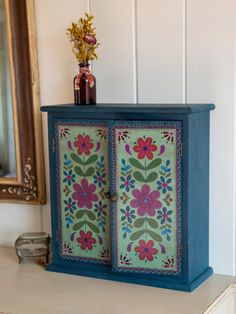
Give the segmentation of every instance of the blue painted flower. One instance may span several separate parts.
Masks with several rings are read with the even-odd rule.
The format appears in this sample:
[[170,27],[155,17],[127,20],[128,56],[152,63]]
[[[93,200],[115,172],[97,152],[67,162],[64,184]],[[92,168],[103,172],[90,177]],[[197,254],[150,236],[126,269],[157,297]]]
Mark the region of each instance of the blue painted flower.
[[98,228],[99,226],[104,233],[106,231],[105,227],[106,225],[106,221],[104,220],[100,220],[98,223]]
[[71,167],[72,165],[72,161],[68,159],[67,155],[65,153],[64,156],[64,165],[68,167]]
[[126,163],[125,159],[123,159],[121,160],[122,164],[121,170],[126,173],[128,173],[128,172],[131,168],[131,166],[126,164]]
[[122,182],[122,184],[120,186],[121,189],[125,189],[126,193],[127,192],[131,191],[129,190],[135,188],[135,181],[134,179],[130,179],[132,178],[131,175],[129,175],[126,177],[121,176],[120,178]]
[[99,161],[97,161],[96,166],[97,164],[98,168],[102,168],[105,167],[104,162],[104,156],[101,156],[101,160]]
[[157,186],[158,190],[163,190],[161,191],[165,194],[167,191],[171,191],[173,190],[171,186],[169,184],[171,183],[172,179],[168,178],[170,179],[166,179],[165,177],[161,176],[159,181],[157,181]]
[[65,211],[69,211],[73,214],[76,209],[76,202],[75,202],[70,198],[67,199],[69,200],[64,200],[64,204],[66,205],[65,210]]
[[166,207],[162,207],[164,208],[162,210],[158,210],[157,213],[157,219],[161,220],[161,224],[164,224],[166,222],[170,222],[171,224],[172,220],[170,217],[170,216],[173,212],[174,211],[170,210],[167,211]]
[[169,235],[171,232],[171,230],[165,227],[165,228],[161,233],[161,234],[166,236],[167,240],[170,241],[170,236]]
[[105,177],[106,177],[105,173],[102,173],[98,171],[96,171],[96,175],[93,176],[94,182],[96,184],[100,187],[103,185],[106,185]]
[[171,170],[171,168],[169,168],[170,162],[170,160],[167,160],[165,165],[161,165],[161,169],[163,172],[165,176],[168,172],[169,174]]
[[75,173],[74,175],[71,169],[70,170],[66,171],[68,170],[64,170],[63,173],[65,177],[63,180],[64,183],[67,182],[69,186],[73,183],[75,182]]
[[121,221],[129,221],[127,222],[132,223],[132,219],[135,219],[136,217],[135,212],[136,211],[132,209],[132,211],[129,206],[126,206],[126,209],[122,209],[122,207],[120,210],[123,215],[122,214]]
[[69,227],[73,224],[74,220],[74,217],[70,215],[68,215],[68,217],[67,215],[65,219],[66,221],[66,228],[71,228]]
[[98,203],[93,206],[95,207],[94,210],[97,214],[98,217],[102,216],[100,215],[106,216],[107,214],[106,212],[107,204],[103,204],[102,201],[99,201]]
[[126,235],[131,233],[131,229],[127,226],[123,227],[122,228],[123,232],[124,231],[123,237],[125,240],[125,238],[128,236]]

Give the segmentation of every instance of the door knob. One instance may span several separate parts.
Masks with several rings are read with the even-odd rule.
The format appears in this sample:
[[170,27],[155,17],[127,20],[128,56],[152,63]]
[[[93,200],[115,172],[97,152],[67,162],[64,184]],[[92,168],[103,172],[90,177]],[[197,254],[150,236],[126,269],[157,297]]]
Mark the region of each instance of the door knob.
[[106,198],[111,200],[113,202],[117,202],[118,198],[117,195],[111,195],[110,192],[105,192],[104,194]]

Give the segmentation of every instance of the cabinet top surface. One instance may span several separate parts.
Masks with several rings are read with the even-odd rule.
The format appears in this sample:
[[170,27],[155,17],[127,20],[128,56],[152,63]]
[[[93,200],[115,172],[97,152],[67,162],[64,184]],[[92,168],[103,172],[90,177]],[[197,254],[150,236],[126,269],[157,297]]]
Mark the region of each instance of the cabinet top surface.
[[116,113],[114,112],[141,113],[190,113],[206,111],[213,110],[216,106],[213,104],[119,104],[115,104],[105,103],[107,104],[85,105],[63,104],[58,105],[42,106],[40,111],[47,112],[53,112],[57,113],[61,112],[86,113],[107,113],[111,112]]

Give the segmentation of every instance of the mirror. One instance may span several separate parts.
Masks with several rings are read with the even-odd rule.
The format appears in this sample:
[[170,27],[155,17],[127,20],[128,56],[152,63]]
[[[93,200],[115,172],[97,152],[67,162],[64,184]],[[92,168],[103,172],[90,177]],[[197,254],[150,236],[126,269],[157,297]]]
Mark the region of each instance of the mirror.
[[34,0],[0,0],[0,200],[6,201],[23,202],[31,204],[41,204],[45,203],[45,188],[41,120],[39,98],[39,84],[37,62],[35,26],[34,17]]

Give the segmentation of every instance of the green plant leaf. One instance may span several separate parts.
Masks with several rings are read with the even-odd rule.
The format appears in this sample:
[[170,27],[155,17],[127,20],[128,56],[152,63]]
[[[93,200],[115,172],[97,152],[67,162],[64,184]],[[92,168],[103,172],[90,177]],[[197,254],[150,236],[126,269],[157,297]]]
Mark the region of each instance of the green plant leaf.
[[140,228],[144,223],[145,222],[145,218],[137,218],[139,219],[135,220],[134,225],[136,228]]
[[86,212],[86,210],[78,210],[76,213],[75,217],[78,219],[81,219],[84,215]]
[[162,237],[158,234],[150,230],[146,230],[146,231],[150,236],[151,237],[156,241],[158,242],[162,242]]
[[82,160],[79,156],[74,153],[71,153],[71,158],[76,162],[83,165],[83,161]]
[[151,218],[146,218],[146,220],[150,226],[150,227],[154,228],[158,228],[158,222],[155,220]]
[[86,210],[86,213],[89,219],[91,220],[95,220],[96,218],[96,216],[92,211]]
[[76,223],[73,227],[73,230],[76,231],[80,229],[81,229],[81,228],[85,223],[85,221],[80,222]]
[[133,173],[133,176],[137,181],[142,182],[146,182],[145,178],[143,176],[140,172],[136,171]]
[[145,167],[136,159],[132,157],[130,158],[129,159],[130,164],[136,168],[143,170],[145,170]]
[[85,177],[92,176],[94,174],[95,170],[93,167],[89,167],[86,171],[84,175]]
[[157,167],[161,164],[162,160],[159,158],[157,158],[153,160],[146,168],[146,170],[149,170]]
[[79,166],[76,166],[74,169],[74,172],[75,170],[76,174],[78,174],[78,175],[83,177],[84,175],[83,171],[82,170]]
[[98,155],[97,156],[96,154],[91,156],[84,162],[84,166],[85,164],[86,166],[92,164],[93,163],[98,159]]
[[133,241],[134,241],[141,237],[146,231],[147,230],[141,230],[137,231],[132,234],[131,233],[130,240]]
[[146,179],[145,182],[152,182],[156,180],[158,178],[158,174],[155,172],[151,172]]
[[99,228],[97,226],[90,222],[86,221],[86,223],[90,228],[90,229],[96,233],[99,233]]

